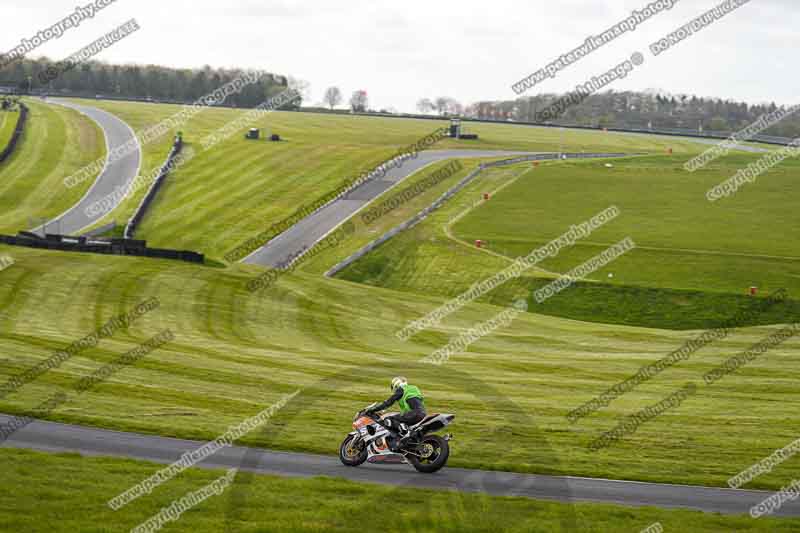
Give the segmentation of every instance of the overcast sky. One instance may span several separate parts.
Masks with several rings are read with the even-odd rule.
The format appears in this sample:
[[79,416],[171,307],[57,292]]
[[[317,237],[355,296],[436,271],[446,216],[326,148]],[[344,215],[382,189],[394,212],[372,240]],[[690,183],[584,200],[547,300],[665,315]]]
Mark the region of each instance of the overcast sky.
[[[98,56],[107,61],[189,67],[201,66],[258,68],[302,78],[311,83],[311,103],[319,102],[326,87],[337,85],[348,95],[355,89],[367,89],[372,107],[413,111],[419,97],[450,96],[466,104],[481,100],[515,98],[511,85],[631,14],[653,0],[403,0],[399,1],[261,0],[120,0],[32,54],[62,59],[129,19],[135,17],[142,29]],[[718,4],[721,0],[678,0],[672,9],[658,15],[536,87],[533,92],[564,92],[617,64],[640,50],[646,61],[627,78],[613,83],[614,90],[655,89],[757,102],[797,103],[797,52],[800,48],[800,0],[753,0],[656,58],[648,50],[648,45]],[[0,11],[3,20],[0,49],[7,50],[73,12],[77,4],[85,5],[89,0],[2,0]]]

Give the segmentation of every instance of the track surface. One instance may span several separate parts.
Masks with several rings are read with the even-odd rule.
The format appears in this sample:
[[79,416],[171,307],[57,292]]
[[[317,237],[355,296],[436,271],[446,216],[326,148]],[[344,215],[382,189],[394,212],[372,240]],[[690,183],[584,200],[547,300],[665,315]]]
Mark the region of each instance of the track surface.
[[[113,162],[106,161],[105,167],[82,199],[73,207],[44,226],[47,232],[68,235],[77,235],[84,229],[96,222],[96,218],[87,215],[85,211],[87,207],[111,194],[119,187],[126,191],[139,172],[142,159],[141,148],[137,141],[137,150]],[[50,101],[78,111],[97,123],[105,134],[107,154],[135,137],[133,130],[124,122],[110,113],[91,107],[54,99]],[[117,198],[115,208],[123,198]],[[34,230],[40,232],[41,227]]]
[[275,268],[284,266],[288,260],[301,254],[312,247],[377,197],[425,167],[443,160],[462,158],[479,158],[510,157],[532,155],[545,155],[541,152],[497,151],[477,150],[431,150],[419,153],[416,159],[406,161],[401,167],[392,169],[382,178],[366,182],[342,198],[333,202],[311,215],[305,218],[245,258],[242,262]]
[[[754,146],[747,145],[739,143],[740,144],[735,144],[734,148],[737,150],[754,153],[769,153],[772,151],[765,148]],[[690,140],[697,143],[701,144],[712,145],[720,145],[724,142],[723,140],[690,138],[686,138],[686,140]]]
[[[295,477],[332,476],[362,482],[470,492],[483,492],[494,495],[517,496],[566,502],[597,502],[636,506],[653,506],[669,508],[685,508],[728,514],[747,514],[751,506],[759,503],[773,493],[767,492],[568,477],[546,476],[449,468],[432,475],[417,474],[409,465],[377,466],[367,465],[357,468],[344,467],[336,457],[232,447],[222,450],[198,466],[222,469],[241,466],[244,454],[249,451],[246,470],[266,474]],[[184,452],[196,450],[205,443],[200,442],[119,432],[47,422],[36,421],[13,434],[1,447],[23,448],[49,452],[74,452],[92,456],[115,456],[167,464],[179,459]],[[785,503],[776,516],[800,516],[800,501]],[[11,417],[0,414],[0,423],[6,424]]]
[[374,199],[423,168],[440,161],[457,158],[483,158],[512,156],[533,154],[528,152],[472,150],[430,150],[419,153],[417,158],[405,161],[402,166],[389,170],[384,177],[367,182],[355,189],[347,195],[302,220],[244,259],[244,263],[257,264],[274,268],[284,265],[289,257],[293,257],[312,247]]
[[[199,465],[205,468],[239,467],[246,452],[250,454],[248,470],[260,473],[295,477],[326,476],[343,477],[354,481],[519,496],[568,502],[586,501],[638,506],[654,506],[670,508],[687,508],[729,514],[746,514],[751,507],[772,494],[767,492],[568,477],[545,476],[448,468],[434,475],[420,475],[407,466],[363,466],[355,469],[345,467],[334,457],[233,447],[219,452]],[[424,167],[444,159],[501,157],[532,154],[524,152],[450,150],[422,152],[417,160],[407,161],[401,168],[391,169],[384,178],[366,184],[299,223],[245,259],[249,263],[277,266],[289,256],[312,246],[378,196]],[[167,463],[175,461],[185,452],[194,450],[205,443],[36,421],[13,435],[1,446],[53,452],[75,452],[87,455],[113,456]],[[86,207],[110,194],[119,187],[127,188],[139,172],[141,160],[141,146],[136,151],[117,161],[108,164],[84,197],[68,211],[47,224],[48,231],[75,235],[95,221],[84,212]],[[59,101],[58,103],[79,111],[96,122],[105,133],[108,154],[135,136],[129,126],[113,115],[95,108]],[[780,516],[800,516],[800,501],[785,504],[775,515]],[[759,152],[768,150],[743,146],[743,150]],[[0,414],[0,423],[6,423],[10,417]]]

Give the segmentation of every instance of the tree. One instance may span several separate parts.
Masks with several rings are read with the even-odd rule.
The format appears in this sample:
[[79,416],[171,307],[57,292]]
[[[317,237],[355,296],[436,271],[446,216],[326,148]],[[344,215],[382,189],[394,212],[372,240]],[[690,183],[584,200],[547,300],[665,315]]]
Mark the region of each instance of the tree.
[[440,115],[444,115],[447,111],[450,105],[450,98],[446,97],[437,97],[434,104],[436,110]]
[[363,90],[358,90],[353,93],[350,100],[350,105],[353,112],[365,112],[368,107],[368,99],[367,92]]
[[711,119],[710,124],[710,128],[714,131],[727,131],[729,128],[728,121],[724,117],[720,116],[716,116]]
[[433,104],[433,108],[441,115],[461,115],[464,109],[463,105],[451,97],[442,96],[442,97],[437,97]]
[[324,95],[324,102],[329,106],[331,110],[335,107],[341,104],[343,98],[341,90],[337,87],[334,86],[327,89]]
[[426,114],[436,109],[434,103],[428,98],[423,98],[418,101],[416,106],[418,111],[423,114]]

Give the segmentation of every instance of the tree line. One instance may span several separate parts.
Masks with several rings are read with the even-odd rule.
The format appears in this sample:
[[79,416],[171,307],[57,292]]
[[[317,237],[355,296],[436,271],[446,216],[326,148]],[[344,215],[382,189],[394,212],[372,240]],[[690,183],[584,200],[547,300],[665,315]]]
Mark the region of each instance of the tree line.
[[[83,62],[46,85],[39,83],[39,75],[57,63],[47,58],[23,59],[0,69],[0,86],[11,88],[20,93],[39,92],[74,94],[92,97],[146,99],[157,101],[192,102],[235,79],[245,72],[241,69],[224,69],[207,66],[196,69],[182,69],[151,65],[126,64],[122,65],[96,61]],[[285,76],[266,73],[258,83],[248,85],[239,93],[230,96],[225,103],[238,107],[255,107],[293,84],[294,80]],[[302,104],[299,99],[290,107],[297,108]]]
[[[756,121],[763,115],[778,110],[776,103],[751,104],[717,98],[706,98],[689,95],[672,95],[653,92],[620,92],[609,91],[589,96],[586,100],[567,109],[554,123],[600,127],[677,128],[706,132],[713,131],[737,131]],[[557,94],[540,94],[535,96],[503,101],[485,101],[474,104],[465,109],[465,115],[473,118],[536,122],[536,116],[564,95]],[[800,113],[790,116],[766,130],[765,134],[792,138],[800,136]]]
[[[45,57],[37,59],[22,59],[0,69],[0,86],[21,93],[44,91],[51,93],[75,94],[91,97],[145,99],[157,101],[192,102],[240,76],[244,70],[205,67],[192,69],[180,69],[154,65],[112,64],[100,61],[89,61],[80,64],[44,86],[39,83],[39,75],[57,63]],[[736,101],[685,95],[673,95],[657,92],[608,91],[591,95],[583,101],[569,108],[552,123],[600,127],[677,128],[699,131],[733,131],[741,129],[778,108],[775,103],[750,104]],[[423,114],[436,113],[440,115],[507,121],[536,122],[539,114],[564,95],[550,93],[508,100],[478,102],[467,106],[450,97],[422,98],[417,102],[417,111]],[[309,85],[305,81],[268,73],[258,83],[246,86],[241,93],[230,96],[226,103],[243,108],[255,107],[290,87],[297,88],[304,97]],[[792,115],[763,132],[768,135],[787,137],[800,137],[800,116]],[[346,104],[353,112],[371,112],[368,95],[363,89],[352,93]],[[331,109],[344,104],[345,96],[340,88],[333,86],[324,91],[323,102]],[[301,98],[287,108],[298,109],[302,104]]]

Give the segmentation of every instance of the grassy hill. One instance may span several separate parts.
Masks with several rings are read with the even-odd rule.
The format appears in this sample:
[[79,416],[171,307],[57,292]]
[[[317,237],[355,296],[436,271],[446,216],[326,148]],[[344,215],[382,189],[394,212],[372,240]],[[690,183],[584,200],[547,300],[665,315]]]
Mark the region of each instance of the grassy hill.
[[[229,425],[253,415],[299,387],[302,391],[270,434],[245,437],[245,444],[332,454],[358,408],[386,396],[388,379],[404,373],[424,389],[431,409],[457,413],[452,465],[684,483],[720,484],[745,467],[795,439],[794,426],[785,423],[786,414],[800,406],[793,384],[800,378],[800,340],[791,340],[674,410],[641,427],[636,434],[601,452],[589,452],[587,444],[627,415],[655,403],[732,355],[765,337],[773,328],[748,328],[710,346],[574,426],[564,418],[569,411],[674,350],[696,334],[588,323],[529,314],[478,342],[440,368],[418,362],[462,330],[496,315],[501,308],[484,304],[470,305],[439,327],[403,343],[393,335],[405,322],[423,315],[442,303],[443,298],[369,287],[301,272],[286,275],[274,286],[252,296],[243,286],[262,270],[248,265],[222,269],[157,260],[62,253],[0,247],[17,262],[0,273],[0,377],[12,377],[103,325],[108,319],[155,295],[162,306],[139,320],[129,329],[76,356],[0,402],[0,412],[26,413],[57,391],[66,391],[71,399],[46,417],[54,420],[198,439],[213,438]],[[168,327],[177,339],[82,396],[68,392],[80,378]],[[790,461],[757,480],[757,486],[777,487],[786,479],[800,476],[800,466]]]
[[[333,454],[358,408],[386,396],[390,377],[405,374],[424,390],[430,409],[455,413],[452,466],[692,484],[717,485],[797,438],[791,416],[800,406],[795,384],[800,378],[800,340],[793,338],[712,386],[701,385],[703,374],[778,329],[769,325],[797,320],[798,302],[783,304],[640,386],[575,425],[565,415],[700,334],[692,329],[716,324],[753,304],[744,287],[799,289],[792,180],[798,164],[791,160],[718,205],[707,204],[702,193],[757,156],[735,154],[690,177],[681,171],[682,162],[708,147],[675,139],[485,124],[468,127],[482,136],[477,144],[444,141],[436,147],[508,149],[647,152],[652,155],[612,161],[523,165],[490,171],[429,219],[359,261],[339,279],[324,279],[320,273],[428,204],[479,163],[465,160],[463,170],[370,225],[355,218],[355,232],[345,242],[314,257],[267,289],[252,295],[244,287],[264,269],[239,264],[219,268],[140,258],[62,253],[0,246],[16,262],[0,273],[0,385],[148,298],[159,297],[160,308],[0,400],[0,412],[29,413],[52,420],[186,438],[211,439],[291,392],[301,391],[265,431],[246,436],[241,444]],[[200,250],[219,258],[246,239],[437,128],[439,122],[276,112],[253,124],[281,134],[285,143],[247,142],[238,134],[208,153],[201,150],[200,140],[245,112],[211,108],[181,129],[197,156],[174,175],[140,232],[152,245]],[[565,510],[557,504],[466,496],[453,503],[452,496],[404,493],[331,480],[298,481],[260,477],[252,481],[258,506],[241,509],[245,521],[272,513],[287,532],[302,527],[346,531],[367,490],[380,502],[430,503],[423,516],[410,512],[401,516],[410,529],[439,525],[460,531],[490,531],[498,517],[519,519],[520,530],[554,530]],[[30,214],[62,210],[73,204],[60,179],[102,153],[102,134],[73,111],[32,101],[33,119],[19,154],[0,170],[0,230],[16,231]],[[0,513],[0,529],[30,530],[30,516],[43,520],[35,502],[47,501],[80,521],[42,522],[51,530],[86,529],[86,515],[117,524],[95,505],[102,495],[127,486],[154,467],[133,462],[5,451],[0,460],[12,486],[24,486],[14,500],[15,515]],[[421,317],[460,291],[611,204],[619,205],[623,215],[587,240],[405,343],[393,335],[409,321]],[[640,248],[453,357],[440,368],[419,361],[463,331],[498,314],[509,301],[536,288],[625,236],[633,236]],[[577,505],[573,507],[588,530],[641,529],[657,520],[674,530],[792,530],[792,522],[752,521],[691,513]],[[698,394],[607,449],[591,453],[587,445],[632,413],[662,400],[688,382],[698,382]],[[82,395],[72,391],[78,380],[167,328],[176,339]],[[123,517],[132,525],[175,497],[219,476],[206,472],[190,472]],[[143,130],[181,108],[149,104],[91,102]],[[217,528],[225,500],[219,499],[181,521],[177,528]],[[800,465],[789,460],[749,486],[775,489],[800,476]],[[145,148],[143,172],[161,165],[172,141],[169,135]],[[48,414],[34,408],[59,391],[69,400]],[[142,189],[108,217],[125,221],[143,193]],[[309,522],[296,519],[297,502],[314,510]],[[431,175],[442,163],[409,178],[408,186]],[[486,239],[488,248],[476,250],[474,239]]]
[[19,116],[19,111],[15,110],[15,111],[0,112],[0,150],[6,147],[16,126]]
[[[92,182],[88,181],[70,190],[64,186],[63,179],[98,158],[105,157],[105,143],[103,133],[95,123],[77,112],[61,106],[44,104],[40,101],[30,99],[25,101],[30,109],[25,131],[13,156],[0,166],[0,232],[15,234],[19,230],[30,229],[30,217],[40,219],[35,224],[54,218],[78,202]],[[17,113],[0,113],[0,118],[7,116],[7,120],[16,123]]]
[[[487,533],[501,530],[505,532],[546,533],[557,531],[605,532],[610,531],[639,531],[658,521],[666,531],[690,531],[701,533],[724,531],[751,532],[787,532],[796,530],[795,520],[763,518],[756,521],[743,517],[713,515],[695,511],[646,508],[621,509],[615,506],[584,503],[569,504],[418,489],[396,488],[321,478],[303,480],[266,476],[255,476],[239,471],[233,484],[220,495],[213,496],[166,527],[175,532],[221,531],[286,533],[307,532],[361,532],[364,528],[362,519],[364,510],[391,505],[392,518],[387,530]],[[190,470],[135,503],[115,512],[104,505],[108,499],[153,474],[161,466],[140,462],[102,458],[80,458],[70,455],[52,455],[14,450],[0,450],[0,461],[6,481],[17,490],[0,492],[0,526],[9,531],[48,531],[52,533],[80,531],[127,532],[189,493],[201,489],[225,475],[224,471]]]
[[[245,110],[207,109],[192,119],[182,130],[189,149],[195,150],[196,156],[174,174],[160,194],[138,235],[155,246],[196,250],[218,259],[236,247],[289,215],[300,206],[308,204],[337,188],[344,180],[358,176],[390,158],[400,149],[411,145],[448,122],[432,120],[417,120],[286,112],[271,113],[242,128],[239,132],[210,150],[204,152],[201,140],[245,114]],[[682,154],[696,154],[704,147],[678,139],[526,127],[500,124],[475,124],[467,127],[482,137],[479,141],[444,140],[434,148],[461,148],[544,151],[559,151],[563,145],[577,151],[611,151],[664,153],[670,147]],[[151,126],[180,111],[181,106],[101,101],[82,101],[115,114],[139,131]],[[172,135],[165,135],[160,141],[144,146],[143,173],[162,165],[169,150]],[[105,219],[127,220],[146,191],[140,190]],[[281,135],[283,143],[244,140],[245,130],[252,126]]]
[[[705,200],[705,192],[760,156],[736,153],[692,175],[682,169],[685,157],[664,155],[614,160],[610,169],[604,160],[548,163],[536,168],[526,165],[488,172],[425,222],[380,247],[342,273],[342,279],[409,292],[454,297],[511,264],[512,259],[527,254],[614,204],[622,214],[577,244],[536,265],[541,268],[492,292],[485,301],[508,304],[521,293],[529,296],[529,311],[581,320],[680,329],[716,327],[750,302],[745,293],[754,285],[764,294],[785,287],[795,299],[800,292],[800,243],[792,228],[800,224],[793,181],[800,164],[790,159],[732,197],[712,204]],[[628,236],[638,247],[542,305],[532,301],[532,292],[552,281],[553,274],[565,273]],[[791,301],[752,319],[751,324],[779,323],[800,320],[800,305]],[[483,192],[494,191],[490,201],[481,201]],[[486,241],[483,250],[473,246],[476,239]]]

